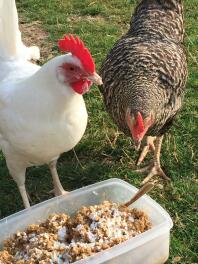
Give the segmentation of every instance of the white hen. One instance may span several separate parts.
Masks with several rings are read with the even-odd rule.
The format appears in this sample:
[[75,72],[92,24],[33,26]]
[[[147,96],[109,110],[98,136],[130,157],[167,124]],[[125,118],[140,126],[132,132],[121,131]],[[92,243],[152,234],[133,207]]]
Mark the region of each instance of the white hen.
[[17,12],[14,0],[0,0],[0,148],[4,153],[9,171],[18,186],[25,207],[30,207],[25,187],[25,174],[26,168],[34,165],[49,164],[53,179],[55,194],[59,195],[65,192],[59,180],[56,168],[56,162],[61,153],[71,150],[79,141],[82,137],[85,131],[87,123],[87,113],[82,94],[88,91],[92,82],[100,85],[102,81],[95,71],[95,65],[89,52],[85,47],[82,41],[77,37],[69,36],[59,41],[59,46],[62,51],[66,51],[70,53],[55,58],[48,62],[42,67],[40,67],[27,61],[30,59],[39,59],[39,49],[36,47],[26,47],[21,40],[21,35],[18,26],[18,19]]

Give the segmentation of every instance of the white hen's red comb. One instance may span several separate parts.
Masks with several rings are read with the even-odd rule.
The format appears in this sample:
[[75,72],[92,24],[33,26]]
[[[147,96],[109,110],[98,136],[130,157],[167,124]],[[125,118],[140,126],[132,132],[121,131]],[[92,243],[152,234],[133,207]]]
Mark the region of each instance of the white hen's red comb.
[[85,46],[83,42],[78,36],[74,37],[73,35],[68,35],[58,41],[58,45],[60,50],[66,52],[71,52],[73,56],[77,57],[81,62],[85,70],[89,73],[94,73],[95,71],[95,65],[92,57],[89,51]]

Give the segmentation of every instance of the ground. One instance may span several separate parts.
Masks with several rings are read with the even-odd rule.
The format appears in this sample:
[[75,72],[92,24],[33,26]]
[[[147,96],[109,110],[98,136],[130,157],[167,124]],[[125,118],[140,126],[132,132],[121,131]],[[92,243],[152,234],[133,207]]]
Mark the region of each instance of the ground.
[[[198,132],[198,55],[197,51],[198,39],[197,29],[198,19],[198,0],[185,0],[186,44],[189,60],[189,77],[186,91],[186,95],[183,109],[175,125],[167,135],[164,141],[162,155],[162,165],[166,167],[166,173],[171,177],[172,182],[161,189],[158,187],[149,194],[166,209],[172,217],[174,224],[171,234],[170,259],[167,263],[193,264],[198,263],[197,253],[198,249],[197,244],[198,222],[197,211],[198,206],[196,196],[198,192],[197,182],[198,164],[197,138]],[[42,58],[40,64],[58,54],[57,40],[66,33],[74,33],[79,35],[90,49],[95,60],[98,70],[108,51],[119,37],[126,32],[129,26],[130,17],[135,5],[136,1],[104,0],[95,1],[91,0],[42,0],[16,0],[20,17],[21,27],[26,43],[40,45]],[[99,181],[114,177],[121,178],[138,187],[143,177],[133,171],[137,157],[132,141],[119,132],[105,111],[101,96],[97,87],[93,87],[91,93],[84,95],[89,115],[89,123],[84,137],[75,149],[61,156],[58,165],[58,169],[61,181],[66,190],[71,190]],[[0,154],[0,219],[22,209],[23,207],[20,195],[14,182],[8,174],[5,161],[2,154]],[[47,166],[28,168],[27,175],[27,188],[31,199],[31,203],[36,204],[53,196],[49,192],[52,188],[51,177]]]

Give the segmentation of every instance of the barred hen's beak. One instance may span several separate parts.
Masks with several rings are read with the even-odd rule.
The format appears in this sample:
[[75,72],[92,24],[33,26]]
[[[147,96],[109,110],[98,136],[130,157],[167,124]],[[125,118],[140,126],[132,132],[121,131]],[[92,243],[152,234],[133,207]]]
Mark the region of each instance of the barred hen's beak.
[[95,71],[94,74],[88,76],[88,80],[89,80],[93,83],[100,86],[101,85],[103,84],[102,79]]

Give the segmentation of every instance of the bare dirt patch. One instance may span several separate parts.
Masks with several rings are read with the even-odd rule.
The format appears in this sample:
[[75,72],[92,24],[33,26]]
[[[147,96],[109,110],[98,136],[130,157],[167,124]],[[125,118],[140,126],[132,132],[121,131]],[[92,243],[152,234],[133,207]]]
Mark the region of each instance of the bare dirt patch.
[[67,22],[79,22],[83,20],[83,21],[96,22],[104,22],[105,20],[102,16],[96,15],[98,16],[89,16],[91,15],[83,16],[76,15],[72,15],[67,18]]
[[41,25],[41,22],[39,21],[34,21],[30,23],[25,23],[21,18],[20,20],[20,30],[22,34],[22,39],[25,45],[29,46],[34,45],[38,46],[40,49],[41,55],[40,62],[42,63],[48,60],[52,57],[53,57],[53,43],[49,41],[49,33],[44,30]]

